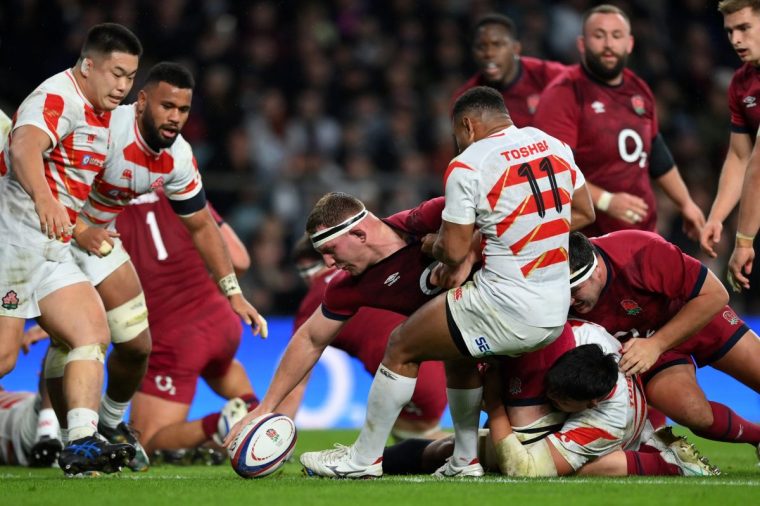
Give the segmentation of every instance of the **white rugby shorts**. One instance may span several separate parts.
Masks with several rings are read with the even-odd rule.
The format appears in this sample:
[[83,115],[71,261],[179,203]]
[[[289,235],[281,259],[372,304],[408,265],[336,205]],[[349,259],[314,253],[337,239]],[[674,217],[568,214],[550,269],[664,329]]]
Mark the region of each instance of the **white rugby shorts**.
[[130,258],[121,241],[118,237],[113,237],[114,247],[109,255],[102,257],[92,255],[75,244],[72,247],[72,252],[77,264],[84,273],[88,279],[94,286],[98,285],[123,264],[130,260]]

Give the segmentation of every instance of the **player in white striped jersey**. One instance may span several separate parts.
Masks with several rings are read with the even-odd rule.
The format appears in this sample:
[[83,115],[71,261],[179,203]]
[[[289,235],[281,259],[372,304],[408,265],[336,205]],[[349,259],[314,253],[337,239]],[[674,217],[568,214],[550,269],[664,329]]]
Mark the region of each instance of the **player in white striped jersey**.
[[59,362],[54,365],[62,379],[59,385],[57,412],[61,425],[67,427],[70,444],[61,453],[60,464],[66,474],[103,470],[114,471],[135,452],[130,445],[109,445],[96,437],[98,400],[102,389],[104,352],[108,342],[108,328],[102,304],[93,288],[74,261],[70,248],[71,228],[88,194],[93,180],[103,167],[110,136],[109,127],[111,112],[130,91],[142,49],[138,39],[122,25],[106,23],[92,28],[88,33],[76,66],[47,79],[25,99],[14,116],[11,133],[0,159],[0,173],[8,173],[0,181],[0,298],[0,377],[13,368],[21,342],[25,319],[33,317],[59,342]]
[[[242,295],[218,226],[206,207],[205,195],[192,149],[179,133],[189,117],[194,84],[193,76],[184,66],[163,61],[151,69],[135,103],[117,108],[113,113],[111,123],[111,143],[103,171],[97,176],[79,218],[74,234],[76,245],[73,252],[78,265],[96,287],[106,309],[114,349],[108,359],[108,385],[101,403],[99,430],[111,440],[137,441],[129,426],[122,420],[129,403],[145,375],[151,344],[145,299],[139,279],[115,229],[115,218],[132,199],[162,187],[173,208],[189,231],[198,250],[237,314],[265,334],[263,320]],[[147,456],[138,443],[138,458],[129,465],[134,470],[143,470],[149,465]],[[157,248],[156,253],[159,260],[167,253]]]
[[[460,153],[450,164],[444,177],[445,195],[443,223],[433,246],[433,254],[449,272],[460,270],[471,253],[471,245],[476,226],[482,237],[484,266],[474,275],[474,281],[448,291],[420,308],[392,333],[384,358],[373,383],[368,401],[367,420],[357,441],[352,447],[303,454],[300,461],[311,474],[355,478],[382,475],[382,451],[393,423],[414,390],[419,363],[426,360],[447,360],[447,394],[455,430],[454,456],[435,474],[442,476],[478,476],[484,474],[477,457],[477,428],[482,390],[474,357],[493,355],[517,355],[544,347],[558,337],[563,329],[570,300],[567,249],[571,218],[575,227],[581,225],[580,215],[593,221],[594,213],[582,173],[575,165],[570,148],[535,128],[514,128],[501,94],[490,88],[476,86],[459,97],[453,107],[452,124]],[[343,238],[337,234],[323,240],[320,251],[329,251]]]

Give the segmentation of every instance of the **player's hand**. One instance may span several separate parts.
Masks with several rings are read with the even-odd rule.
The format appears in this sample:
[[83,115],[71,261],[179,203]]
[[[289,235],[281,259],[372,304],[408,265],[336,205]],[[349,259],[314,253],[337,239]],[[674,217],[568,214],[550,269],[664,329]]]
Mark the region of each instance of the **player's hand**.
[[750,285],[748,276],[751,274],[753,261],[755,256],[754,248],[750,247],[736,246],[729,260],[727,276],[728,281],[734,292],[739,292],[743,289],[749,289]]
[[59,201],[51,197],[41,198],[35,201],[35,210],[40,220],[40,230],[51,239],[68,240],[72,234],[72,227],[67,210]]
[[723,227],[721,222],[714,220],[708,220],[702,229],[700,235],[700,245],[702,250],[712,258],[717,258],[717,253],[715,250],[716,245],[720,242]]
[[98,227],[89,227],[85,226],[76,230],[74,234],[74,238],[78,245],[89,254],[101,257],[107,256],[111,251],[114,245],[113,238],[121,236],[117,232]]
[[31,346],[37,342],[49,338],[48,333],[42,329],[39,325],[32,325],[24,334],[22,342],[22,349],[24,354],[28,354],[31,350]]
[[695,241],[699,241],[701,233],[705,225],[706,220],[702,211],[693,200],[689,199],[689,201],[685,204],[681,210],[681,214],[683,219],[683,230],[689,238]]
[[247,414],[239,421],[234,425],[231,428],[224,440],[222,446],[228,449],[242,429],[244,427],[251,421],[260,416],[264,414],[260,406],[251,411]]
[[268,334],[268,323],[247,300],[240,294],[235,294],[229,297],[229,298],[232,309],[241,317],[246,324],[253,326],[253,331],[254,335],[260,334],[262,338],[267,338]]
[[650,369],[659,358],[663,351],[660,347],[659,343],[656,339],[648,338],[632,338],[624,343],[622,349],[622,357],[619,364],[620,369],[628,376],[643,373]]
[[648,206],[644,200],[637,196],[623,192],[614,193],[607,209],[607,214],[619,220],[632,224],[636,224],[644,220],[648,213]]
[[439,263],[431,270],[430,281],[435,286],[445,289],[455,288],[461,286],[466,280],[471,272],[472,266],[471,262],[466,261],[457,266],[450,266],[445,264]]

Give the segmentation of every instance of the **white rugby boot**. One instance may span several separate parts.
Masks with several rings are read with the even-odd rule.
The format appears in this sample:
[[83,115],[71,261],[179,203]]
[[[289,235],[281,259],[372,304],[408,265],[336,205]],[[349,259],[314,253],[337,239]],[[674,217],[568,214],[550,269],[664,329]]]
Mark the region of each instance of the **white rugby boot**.
[[312,452],[306,452],[300,456],[300,461],[304,468],[304,473],[308,476],[316,476],[336,478],[365,479],[381,477],[383,473],[382,466],[382,457],[369,466],[357,464],[352,461],[352,447],[336,444],[334,449]]
[[719,468],[710,464],[708,460],[700,454],[693,444],[688,442],[684,439],[679,439],[674,442],[665,450],[660,453],[664,460],[669,463],[678,466],[681,470],[683,476],[716,476],[721,474]]
[[437,478],[450,478],[481,477],[484,475],[484,471],[477,457],[464,466],[458,466],[453,463],[453,457],[446,458],[446,463],[436,470],[432,475]]
[[212,440],[219,445],[223,447],[223,442],[232,427],[248,414],[248,407],[245,401],[237,396],[235,398],[229,399],[221,410],[216,432],[212,436]]

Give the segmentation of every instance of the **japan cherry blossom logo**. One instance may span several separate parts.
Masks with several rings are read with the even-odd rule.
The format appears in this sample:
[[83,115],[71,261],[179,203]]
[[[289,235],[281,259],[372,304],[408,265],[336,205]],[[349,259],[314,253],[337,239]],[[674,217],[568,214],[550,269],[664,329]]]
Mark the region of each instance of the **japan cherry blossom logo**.
[[522,388],[521,379],[518,377],[511,377],[509,381],[509,390],[511,395],[517,395],[522,392]]
[[645,112],[645,106],[644,99],[639,95],[634,95],[631,99],[632,106],[637,115],[642,116]]
[[2,299],[2,308],[9,310],[14,310],[18,308],[19,302],[18,297],[16,292],[12,290],[9,290]]
[[627,315],[632,316],[636,316],[641,313],[642,309],[638,304],[638,303],[632,300],[628,299],[623,299],[620,303],[623,308],[626,312]]

